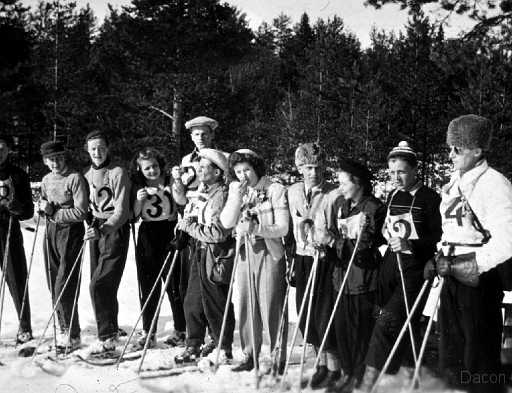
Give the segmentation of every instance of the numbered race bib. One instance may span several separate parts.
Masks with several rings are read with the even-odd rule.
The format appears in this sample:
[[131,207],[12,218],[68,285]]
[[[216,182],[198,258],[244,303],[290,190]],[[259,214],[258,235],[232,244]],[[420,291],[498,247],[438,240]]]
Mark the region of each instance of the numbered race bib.
[[443,232],[442,239],[444,242],[453,243],[476,244],[481,244],[483,239],[483,234],[476,229],[473,223],[474,218],[470,210],[456,187],[452,187],[449,193],[443,193],[440,208],[442,219],[442,228]]
[[169,192],[165,192],[164,188],[159,189],[155,187],[148,187],[148,198],[144,202],[142,207],[141,216],[144,221],[160,221],[172,219],[175,214],[175,206],[170,196]]
[[93,184],[92,186],[91,199],[91,207],[93,211],[95,216],[105,219],[109,217],[113,214],[114,210],[113,200],[114,194],[111,188],[107,185],[102,186],[98,188],[98,187]]
[[340,208],[338,215],[338,219],[337,221],[338,225],[338,229],[344,238],[356,240],[361,227],[362,213],[358,213],[357,215],[351,216],[347,218],[340,218],[341,212]]
[[409,240],[416,240],[419,238],[414,224],[413,217],[411,211],[403,214],[397,215],[387,215],[383,233],[386,239],[390,239],[392,237],[398,237]]
[[0,205],[2,206],[6,206],[13,200],[14,192],[14,188],[11,177],[4,180],[0,180]]
[[189,163],[183,166],[182,167],[183,173],[181,179],[186,189],[190,189],[194,190],[198,188],[199,184],[199,180],[197,174],[199,166],[199,162],[195,162]]

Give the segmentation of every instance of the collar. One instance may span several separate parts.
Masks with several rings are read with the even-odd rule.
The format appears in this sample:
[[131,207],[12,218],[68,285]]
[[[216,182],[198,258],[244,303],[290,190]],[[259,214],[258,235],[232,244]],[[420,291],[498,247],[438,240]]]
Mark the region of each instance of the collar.
[[467,195],[472,190],[476,183],[479,178],[486,172],[489,167],[487,161],[483,159],[475,165],[475,167],[465,173],[461,176],[459,171],[454,172],[452,176],[452,180],[450,181],[448,189],[452,187],[456,183],[457,183],[462,192]]
[[311,191],[311,195],[313,196],[314,195],[318,192],[321,192],[323,189],[325,185],[325,180],[324,180],[319,184],[317,185],[312,187],[311,190],[310,190],[307,188],[305,182],[304,185],[304,193],[306,196],[308,192]]
[[360,208],[360,207],[366,203],[366,202],[370,197],[370,195],[363,195],[360,201],[354,205],[352,205],[352,201],[351,200],[347,200],[349,209],[349,211]]
[[190,162],[200,161],[199,152],[199,151],[196,146],[190,154]]
[[102,164],[98,166],[93,163],[91,163],[92,168],[96,170],[104,168],[110,164],[110,157],[107,156],[107,158]]
[[409,193],[413,198],[418,191],[423,185],[423,184],[420,180],[416,180],[418,181],[408,190],[401,190],[395,189],[394,193],[396,194],[398,192]]
[[221,182],[217,182],[211,185],[207,185],[203,183],[200,183],[200,185],[198,189],[198,192],[204,194],[211,195],[221,186]]

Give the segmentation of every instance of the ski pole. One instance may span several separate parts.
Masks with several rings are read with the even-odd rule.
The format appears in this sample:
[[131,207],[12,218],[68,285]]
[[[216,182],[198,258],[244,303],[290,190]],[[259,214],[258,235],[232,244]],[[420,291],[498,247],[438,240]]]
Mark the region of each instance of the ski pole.
[[[404,300],[404,303],[407,317],[409,316],[410,312],[405,284],[404,274],[403,271],[402,260],[400,252],[396,252],[396,256],[401,283]],[[413,356],[415,363],[416,363],[418,358],[416,350],[416,346],[411,323],[409,323],[408,326]]]
[[37,343],[32,357],[33,361],[37,353],[37,350],[40,346],[43,340],[50,323],[54,317],[57,307],[72,276],[73,272],[78,264],[79,260],[81,260],[81,256],[84,251],[85,245],[85,241],[84,241],[77,257],[73,264],[73,265],[65,282],[62,289],[57,298],[54,305],[53,304],[53,309],[50,317],[46,324],[42,334]]
[[5,245],[2,266],[2,277],[0,285],[0,333],[1,331],[1,325],[3,314],[5,291],[7,271],[7,265],[9,257],[10,244],[10,240],[12,228],[12,215],[10,215],[9,218],[8,228]]
[[[32,268],[35,249],[36,242],[40,223],[41,215],[38,214],[37,217],[36,227],[34,233],[34,239],[32,244],[30,258],[28,268],[27,276],[24,288],[22,304],[19,317],[19,323],[17,332],[17,336],[21,333],[21,320],[25,309],[26,301],[28,294],[28,284],[31,273]],[[18,341],[16,338],[15,343],[15,349],[18,345]]]
[[429,284],[429,280],[425,280],[411,309],[410,313],[402,327],[402,328],[394,344],[378,377],[374,384],[370,393],[375,393],[378,385],[382,379],[389,366],[396,351],[407,329],[407,327],[415,312],[419,304],[421,299]]
[[227,298],[223,316],[218,346],[216,350],[215,362],[213,368],[213,372],[216,373],[219,367],[219,361],[220,353],[222,346],[227,319],[230,303],[231,305],[231,300],[236,274],[237,269],[240,257],[239,253],[240,245],[240,238],[237,236],[236,243],[235,258],[231,275]]
[[147,351],[152,334],[156,327],[156,325],[159,314],[163,300],[166,294],[166,289],[169,284],[170,278],[177,260],[178,250],[175,250],[169,271],[168,271],[158,304],[150,326],[150,329],[147,336],[139,364],[137,373],[140,373]]
[[342,297],[343,291],[348,280],[348,276],[355,259],[362,235],[367,221],[363,220],[359,230],[354,248],[345,273],[338,293],[336,299],[333,310],[331,313],[325,332],[323,336],[313,368],[314,370],[317,367],[325,345],[327,340],[328,334],[331,328],[337,310]]
[[247,276],[249,288],[249,301],[250,305],[249,310],[250,324],[252,344],[253,356],[254,369],[254,373],[256,384],[256,389],[259,390],[259,362],[257,356],[256,347],[255,345],[256,341],[254,323],[254,295],[255,297],[253,279],[252,268],[249,256],[249,236],[247,233],[244,240],[245,244],[245,249],[247,268]]
[[[290,280],[288,280],[286,290],[285,296],[282,309],[280,316],[278,328],[278,335],[274,349],[273,347],[272,362],[272,373],[274,377],[276,377],[277,371],[277,365],[279,358],[279,353],[282,353],[281,349],[282,347],[282,342],[284,338],[285,326],[285,320],[286,320],[289,297],[291,286]],[[291,272],[293,272],[295,263],[295,259],[293,257],[291,265],[289,268]],[[287,270],[288,268],[288,258],[285,250],[285,255]],[[284,239],[283,244],[284,246]]]
[[[85,252],[82,252],[79,270],[73,303],[72,311],[69,324],[68,335],[67,340],[68,344],[71,344],[71,334],[74,321],[74,318],[77,306],[78,300],[78,295],[80,290],[82,274],[84,259]],[[66,356],[68,352],[68,348],[70,347],[70,345],[66,346],[65,355]],[[77,317],[77,321],[78,323],[78,319]]]
[[300,327],[300,323],[305,307],[312,281],[313,277],[313,268],[310,272],[299,311],[297,321],[298,321],[295,327],[293,332],[291,345],[290,349],[288,353],[288,358],[286,362],[281,382],[281,388],[283,391],[285,384],[286,376],[288,371],[293,351],[296,341],[298,333]]
[[308,308],[307,312],[305,329],[304,334],[302,351],[300,363],[299,383],[298,388],[298,392],[300,393],[302,388],[302,380],[304,368],[305,357],[307,345],[307,341],[311,316],[312,307],[314,295],[314,290],[315,286],[319,260],[319,252],[317,249],[315,252],[313,265],[312,268],[313,273],[312,282],[310,289],[309,296]]
[[420,348],[420,352],[417,360],[415,365],[415,369],[411,383],[410,387],[409,392],[412,392],[417,380],[419,383],[419,376],[421,365],[425,350],[426,346],[433,324],[433,318],[438,309],[441,295],[441,291],[443,287],[444,282],[444,278],[441,278],[439,285],[439,292],[438,292],[433,312],[429,319],[423,340]]
[[[45,244],[44,242],[45,252],[46,258],[45,259],[46,271],[48,279],[48,283],[52,302],[52,306],[56,307],[57,303],[55,301],[55,296],[53,286],[53,278],[51,272],[50,260],[49,251],[48,225],[48,219],[46,216],[45,223],[45,227],[44,236]],[[56,331],[56,327],[55,312],[52,312],[53,330],[53,337],[55,353],[56,357],[58,356],[57,348]]]
[[134,334],[135,331],[139,323],[142,318],[143,314],[147,307],[158,285],[160,285],[160,281],[172,253],[172,250],[170,250],[167,255],[148,296],[145,301],[143,305],[140,313],[136,321],[134,326],[131,331],[118,359],[116,363],[116,368],[118,368],[121,361]]

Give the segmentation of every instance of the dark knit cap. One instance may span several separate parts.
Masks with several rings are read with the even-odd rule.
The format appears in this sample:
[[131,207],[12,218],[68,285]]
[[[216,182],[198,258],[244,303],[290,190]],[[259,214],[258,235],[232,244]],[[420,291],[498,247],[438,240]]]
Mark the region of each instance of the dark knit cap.
[[455,118],[449,124],[446,139],[446,143],[450,146],[471,149],[480,148],[484,150],[484,151],[489,150],[492,136],[492,124],[490,120],[484,117],[472,114],[468,114]]
[[86,144],[89,140],[98,139],[102,139],[106,142],[107,146],[109,143],[109,141],[106,135],[103,131],[97,130],[95,130],[87,134],[86,139]]
[[65,148],[62,142],[56,141],[49,141],[43,143],[40,148],[40,152],[43,157],[47,157],[53,155],[65,153]]
[[366,165],[361,162],[355,160],[349,159],[341,159],[339,166],[339,170],[345,172],[349,173],[349,174],[358,178],[362,181],[370,181],[374,179],[373,175]]

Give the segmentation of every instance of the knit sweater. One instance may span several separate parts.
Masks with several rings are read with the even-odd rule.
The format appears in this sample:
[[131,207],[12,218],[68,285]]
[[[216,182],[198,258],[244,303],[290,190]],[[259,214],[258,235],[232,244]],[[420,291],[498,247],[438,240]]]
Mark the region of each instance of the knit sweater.
[[109,163],[96,169],[94,166],[89,167],[85,173],[85,177],[88,182],[90,193],[89,197],[91,210],[94,217],[105,220],[99,229],[105,234],[109,234],[114,232],[128,221],[130,214],[129,201],[131,184],[129,178],[125,169],[112,163]]
[[65,173],[59,174],[49,173],[43,177],[41,185],[41,197],[54,205],[54,212],[50,218],[51,221],[60,224],[65,224],[83,221],[86,217],[88,205],[88,189],[86,181],[82,175],[77,172],[68,169]]

